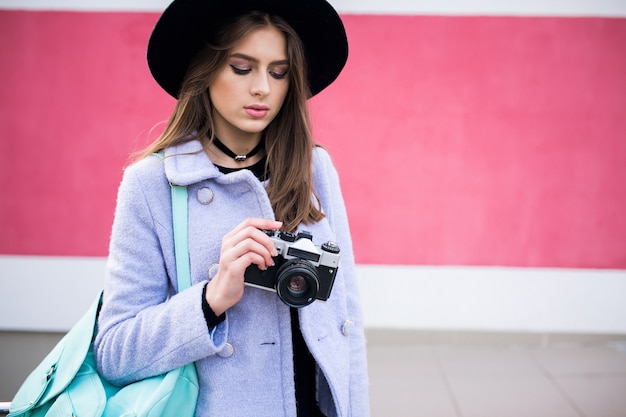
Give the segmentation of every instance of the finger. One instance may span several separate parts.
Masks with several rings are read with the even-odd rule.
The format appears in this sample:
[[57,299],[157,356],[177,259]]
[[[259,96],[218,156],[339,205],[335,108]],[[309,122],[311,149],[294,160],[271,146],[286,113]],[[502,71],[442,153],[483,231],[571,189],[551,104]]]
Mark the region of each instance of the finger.
[[[269,257],[274,256],[278,256],[273,242],[267,234],[260,229],[252,226],[247,226],[244,228],[237,228],[235,229],[224,237],[222,246],[223,250],[235,247],[249,239],[263,246]],[[259,250],[259,253],[265,256],[266,254]],[[252,242],[248,242],[250,245]]]
[[[231,262],[226,263],[224,267],[220,266],[220,270],[210,282],[212,290],[211,295],[211,300],[207,299],[210,305],[213,306],[212,302],[219,303],[220,308],[226,309],[238,302],[243,294],[245,270],[252,264],[263,264],[263,258],[252,252],[249,252]],[[207,298],[209,295],[207,290]]]
[[257,264],[262,269],[266,269],[266,267],[275,265],[274,264],[273,256],[277,256],[277,253],[273,243],[269,237],[260,231],[260,235],[246,238],[240,241],[233,247],[231,249],[224,253],[224,257],[228,257],[234,261],[235,260],[250,255],[256,255],[255,262],[250,262],[247,266],[253,263]]
[[247,218],[236,226],[231,232],[231,233],[235,234],[247,228],[253,228],[261,230],[278,230],[282,226],[282,222],[280,222],[268,219],[254,218]]
[[270,257],[270,262],[268,263],[266,258],[254,252],[248,252],[245,254],[236,261],[238,263],[242,266],[242,275],[245,275],[245,270],[249,267],[253,265],[262,270],[266,270],[270,266],[274,265],[273,259],[272,261]]

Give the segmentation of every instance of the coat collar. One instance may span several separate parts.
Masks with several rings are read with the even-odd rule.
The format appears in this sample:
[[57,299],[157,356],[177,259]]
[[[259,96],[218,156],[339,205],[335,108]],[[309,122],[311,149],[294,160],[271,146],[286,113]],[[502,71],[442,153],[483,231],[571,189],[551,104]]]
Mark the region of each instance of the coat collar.
[[222,175],[212,162],[204,151],[200,140],[192,140],[181,144],[166,148],[164,162],[166,176],[171,183],[177,185],[185,186]]

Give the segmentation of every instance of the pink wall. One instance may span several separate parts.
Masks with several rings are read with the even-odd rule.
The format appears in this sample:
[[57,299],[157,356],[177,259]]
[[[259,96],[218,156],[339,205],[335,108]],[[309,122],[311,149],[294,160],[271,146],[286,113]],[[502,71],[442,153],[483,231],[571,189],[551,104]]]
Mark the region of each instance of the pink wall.
[[[358,263],[626,268],[626,43],[626,19],[584,18],[444,17],[345,15],[345,23],[351,43],[350,62],[336,83],[311,102],[317,139],[331,151],[340,172],[352,226]],[[0,200],[0,254],[80,256],[105,256],[118,183],[129,153],[156,136],[149,129],[167,117],[174,102],[151,80],[144,59],[146,41],[158,15],[149,13],[89,13],[0,11],[0,179],[4,187]]]

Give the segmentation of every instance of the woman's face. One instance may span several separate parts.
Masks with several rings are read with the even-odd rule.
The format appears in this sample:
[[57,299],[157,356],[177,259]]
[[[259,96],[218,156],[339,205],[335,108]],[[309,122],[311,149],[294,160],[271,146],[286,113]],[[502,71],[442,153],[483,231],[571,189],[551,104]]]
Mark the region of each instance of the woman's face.
[[213,116],[216,136],[221,139],[258,138],[263,130],[267,127],[279,112],[286,96],[289,85],[289,66],[286,50],[286,41],[284,35],[272,26],[257,29],[242,39],[233,47],[225,65],[221,68],[209,86],[209,92],[213,107]]

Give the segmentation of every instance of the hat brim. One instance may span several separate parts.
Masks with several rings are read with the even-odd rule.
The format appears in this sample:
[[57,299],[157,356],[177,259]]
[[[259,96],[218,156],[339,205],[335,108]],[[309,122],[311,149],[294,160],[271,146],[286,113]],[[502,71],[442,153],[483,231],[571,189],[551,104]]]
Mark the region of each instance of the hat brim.
[[157,83],[169,94],[177,98],[184,78],[190,62],[216,28],[227,19],[249,11],[260,11],[280,16],[296,31],[303,43],[308,67],[309,85],[312,96],[320,92],[335,80],[345,65],[348,54],[348,44],[344,26],[339,16],[332,6],[324,0],[175,0],[168,6],[155,25],[148,44],[147,59],[150,70]]

